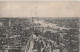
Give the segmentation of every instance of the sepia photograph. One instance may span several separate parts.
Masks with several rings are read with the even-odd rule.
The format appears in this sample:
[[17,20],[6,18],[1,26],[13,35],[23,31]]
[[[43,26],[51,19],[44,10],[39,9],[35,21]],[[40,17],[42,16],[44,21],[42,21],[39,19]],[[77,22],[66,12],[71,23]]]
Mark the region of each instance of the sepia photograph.
[[80,5],[79,7],[80,3],[80,2],[55,2],[57,1],[53,2],[39,2],[41,1],[35,2],[27,2],[23,1],[21,2],[17,1],[9,2],[10,1],[2,2],[0,0],[0,52],[79,52],[80,48],[79,50],[79,45],[80,39],[79,41],[80,34],[79,36],[80,30],[79,26],[80,22],[80,11],[79,13]]

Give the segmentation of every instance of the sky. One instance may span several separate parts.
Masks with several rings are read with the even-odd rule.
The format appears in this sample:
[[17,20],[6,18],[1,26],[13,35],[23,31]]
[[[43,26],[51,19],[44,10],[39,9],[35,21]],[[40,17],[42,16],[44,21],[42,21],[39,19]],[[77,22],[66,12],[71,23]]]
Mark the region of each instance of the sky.
[[12,1],[14,2],[10,1],[3,1],[5,2],[1,1],[0,2],[0,17],[80,17],[80,2],[78,1],[71,1],[73,2],[65,1],[61,1],[57,2],[57,1],[52,2],[42,1],[36,1],[38,2],[32,1],[34,2],[22,1],[23,2],[19,1]]
[[1,1],[80,1],[80,0],[0,0]]

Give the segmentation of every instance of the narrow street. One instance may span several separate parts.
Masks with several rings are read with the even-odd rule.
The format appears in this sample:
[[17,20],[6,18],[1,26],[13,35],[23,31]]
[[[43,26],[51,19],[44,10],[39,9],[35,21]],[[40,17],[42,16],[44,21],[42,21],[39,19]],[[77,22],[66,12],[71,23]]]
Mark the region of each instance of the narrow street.
[[27,52],[34,52],[32,51],[33,47],[33,42],[31,41],[29,49]]

